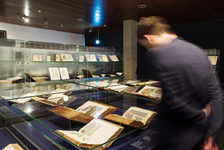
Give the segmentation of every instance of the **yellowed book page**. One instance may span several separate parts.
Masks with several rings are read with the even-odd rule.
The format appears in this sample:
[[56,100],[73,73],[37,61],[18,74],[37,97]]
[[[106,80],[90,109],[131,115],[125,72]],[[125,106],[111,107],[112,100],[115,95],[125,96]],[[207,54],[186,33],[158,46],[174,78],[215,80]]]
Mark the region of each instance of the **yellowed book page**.
[[87,61],[92,62],[96,62],[97,60],[95,55],[93,54],[85,54]]
[[10,144],[8,145],[4,148],[1,150],[23,150],[23,149],[20,145],[16,144]]
[[132,120],[139,121],[143,123],[144,124],[146,124],[147,121],[155,112],[145,109],[144,109],[137,107],[130,107],[123,115],[123,117],[128,118]]
[[162,89],[157,87],[147,86],[146,86],[142,88],[138,93],[143,95],[152,97],[159,98],[161,99],[162,95]]
[[114,86],[106,87],[109,89],[114,91],[121,92],[129,86],[123,85],[116,85]]
[[61,79],[60,76],[59,69],[57,68],[49,68],[49,72],[51,80],[60,80]]
[[60,54],[62,62],[63,61],[74,61],[74,60],[71,54]]
[[63,68],[59,68],[60,74],[62,80],[70,79],[67,67],[61,67]]
[[101,105],[101,104],[90,101],[88,101],[76,109],[78,111],[91,116],[95,118],[97,118],[107,110],[110,108],[104,105]]
[[42,54],[33,54],[32,57],[32,61],[42,61]]
[[119,127],[114,125],[115,124],[110,123],[106,121],[104,121],[100,119],[94,119],[86,125],[78,131],[80,132],[78,133],[82,133],[90,137],[90,143],[86,143],[89,144],[102,144],[108,141],[119,129]]
[[116,55],[108,55],[111,60],[111,61],[116,62],[120,61],[119,60]]
[[98,54],[99,61],[102,62],[108,62],[108,59],[106,55],[102,54]]

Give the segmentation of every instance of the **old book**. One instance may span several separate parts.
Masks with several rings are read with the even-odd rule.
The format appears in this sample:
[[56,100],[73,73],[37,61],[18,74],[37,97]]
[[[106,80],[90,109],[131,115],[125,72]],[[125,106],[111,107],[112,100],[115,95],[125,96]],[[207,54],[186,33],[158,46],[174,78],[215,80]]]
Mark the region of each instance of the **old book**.
[[155,99],[160,100],[162,96],[162,89],[158,87],[148,86],[147,85],[143,87],[138,93],[138,95],[143,96],[144,96]]
[[54,61],[56,62],[61,61],[61,59],[60,54],[54,54]]
[[28,81],[35,82],[43,82],[47,80],[48,79],[50,78],[46,77],[32,77],[34,76],[28,73],[25,73],[26,78]]
[[82,105],[76,109],[77,110],[70,108],[61,106],[48,110],[56,114],[66,118],[70,120],[76,121],[78,122],[87,123],[91,121],[92,119],[97,118],[102,118],[107,115],[115,111],[116,109],[116,107],[100,103],[93,101],[88,101]]
[[[122,116],[114,114],[110,114],[105,117],[104,118],[109,120],[123,124],[134,127],[138,128],[150,123],[156,115],[157,114],[156,112],[141,108],[137,107],[130,107]],[[146,125],[143,129],[147,128],[147,126]]]
[[53,80],[60,80],[61,79],[60,76],[59,69],[57,68],[49,68],[50,79]]
[[9,101],[21,104],[24,103],[25,103],[31,100],[31,97],[35,95],[35,93],[29,93],[25,94],[19,97],[23,97],[21,98],[16,99],[8,98],[6,99],[12,99],[10,100]]
[[121,76],[123,75],[123,72],[116,72],[116,75]]
[[42,61],[42,54],[33,54],[32,57],[32,61]]
[[77,75],[76,78],[81,79],[85,77],[84,75]]
[[146,85],[159,86],[160,82],[158,81],[151,80],[143,82],[139,82],[135,85]]
[[108,62],[108,59],[106,55],[104,54],[98,54],[99,61],[102,62]]
[[15,77],[6,78],[8,79],[6,80],[13,82],[18,81],[23,79],[23,77],[17,76]]
[[50,78],[48,77],[32,77],[35,82],[43,82],[47,80],[48,79]]
[[62,80],[70,79],[67,67],[61,67],[63,68],[59,68],[60,74]]
[[212,65],[216,65],[217,63],[218,56],[208,56],[208,58],[210,61]]
[[132,93],[137,93],[138,91],[142,86],[128,86],[127,88],[123,90],[123,92]]
[[108,55],[111,60],[111,61],[116,62],[120,61],[119,60],[116,55]]
[[135,85],[140,81],[133,80],[129,80],[124,83],[126,84],[131,85]]
[[16,143],[17,144],[10,144],[8,145],[4,148],[1,150],[23,150],[23,149],[20,145]]
[[64,61],[74,61],[74,60],[71,54],[60,54],[61,60]]
[[117,137],[123,130],[124,129],[123,127],[106,121],[99,119],[93,119],[92,121],[87,124],[82,128],[78,131],[64,130],[56,130],[56,134],[57,133],[73,143],[78,146],[81,147],[90,149],[102,144],[105,144],[98,148],[100,149],[104,149],[110,146],[114,141],[107,143],[106,142]]
[[71,93],[66,90],[56,90],[52,92],[52,94],[45,95],[42,97],[31,97],[31,99],[39,102],[42,103],[53,106],[61,105],[70,100],[71,98],[71,96],[67,96]]
[[90,62],[96,62],[97,60],[95,55],[93,54],[85,54],[86,58],[87,61]]
[[117,84],[119,85],[110,86],[103,89],[110,90],[118,92],[121,92],[128,87],[127,85],[123,85]]
[[6,80],[0,80],[0,84],[12,84],[12,81]]

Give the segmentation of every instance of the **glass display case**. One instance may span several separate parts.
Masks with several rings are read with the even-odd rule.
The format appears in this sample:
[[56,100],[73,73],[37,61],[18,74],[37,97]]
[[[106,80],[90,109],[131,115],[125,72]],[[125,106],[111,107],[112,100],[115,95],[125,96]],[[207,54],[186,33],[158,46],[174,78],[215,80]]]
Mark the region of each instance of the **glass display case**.
[[[17,143],[24,148],[33,149],[97,149],[95,148],[103,149],[108,147],[108,149],[126,149],[135,148],[137,149],[142,146],[149,148],[155,145],[154,141],[151,141],[151,135],[156,133],[150,125],[151,121],[144,124],[136,125],[138,126],[123,123],[109,118],[103,117],[99,120],[104,120],[116,126],[122,127],[122,132],[115,136],[112,136],[107,140],[97,144],[86,144],[91,146],[90,147],[80,144],[69,138],[57,132],[58,131],[65,131],[69,132],[82,130],[89,123],[80,121],[80,118],[76,119],[69,118],[67,115],[72,115],[73,113],[65,113],[65,110],[55,113],[52,109],[57,109],[61,107],[71,110],[77,110],[84,104],[88,102],[96,102],[108,106],[114,107],[115,109],[111,114],[122,116],[130,107],[137,107],[141,109],[155,111],[159,102],[158,100],[148,98],[132,94],[119,92],[111,90],[100,88],[97,86],[91,86],[87,83],[94,81],[100,82],[100,78],[89,81],[83,79],[75,82],[74,81],[64,82],[44,82],[38,83],[34,82],[26,83],[18,83],[10,85],[1,85],[1,89],[5,89],[0,92],[1,98],[1,105],[0,109],[1,117],[4,122],[1,129],[5,133],[10,134],[6,137],[10,137],[8,144],[13,143]],[[37,97],[44,98],[50,95],[64,93],[68,92],[69,99],[64,101],[63,103],[52,105],[48,103],[42,102],[35,99]],[[120,78],[118,83],[128,83]],[[111,84],[114,79],[107,79]],[[125,84],[129,87],[134,85]],[[39,90],[34,89],[38,87]],[[143,130],[146,126],[147,128]]]
[[[155,133],[153,125],[151,122],[156,116],[156,112],[161,96],[161,90],[157,81],[123,80],[119,74],[114,74],[123,70],[116,67],[120,62],[121,59],[115,54],[115,50],[111,48],[99,48],[69,45],[33,42],[13,40],[1,41],[0,48],[1,77],[0,92],[0,137],[5,139],[0,143],[0,150],[8,145],[16,143],[24,149],[127,149],[148,149],[153,147],[156,143],[150,138]],[[66,75],[62,75],[59,69],[59,80],[55,75],[52,81],[50,68],[67,68],[69,79],[65,79]],[[88,78],[77,78],[81,74]],[[92,77],[87,76],[92,74]]]
[[14,82],[18,80],[18,77],[22,77],[23,82],[38,81],[45,81],[52,80],[51,75],[57,77],[56,74],[59,73],[59,77],[57,78],[53,78],[53,80],[61,80],[67,79],[82,78],[86,71],[93,75],[98,76],[108,76],[108,77],[116,75],[116,72],[122,72],[122,68],[116,68],[117,64],[121,63],[120,58],[117,57],[116,53],[116,49],[111,47],[93,47],[74,45],[51,43],[38,42],[15,40],[6,40],[2,39],[0,42],[0,61],[1,65],[0,72],[0,83],[10,82]]

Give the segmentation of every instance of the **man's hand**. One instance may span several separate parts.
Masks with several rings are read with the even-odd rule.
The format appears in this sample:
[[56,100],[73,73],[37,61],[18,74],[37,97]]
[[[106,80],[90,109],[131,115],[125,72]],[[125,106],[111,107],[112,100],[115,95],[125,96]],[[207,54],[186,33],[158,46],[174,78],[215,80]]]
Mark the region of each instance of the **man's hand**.
[[214,141],[212,137],[209,137],[204,143],[201,149],[202,150],[218,150],[218,147],[216,143],[214,143]]
[[205,108],[201,110],[205,112],[206,116],[206,118],[210,115],[211,111],[211,107],[210,104],[207,104]]

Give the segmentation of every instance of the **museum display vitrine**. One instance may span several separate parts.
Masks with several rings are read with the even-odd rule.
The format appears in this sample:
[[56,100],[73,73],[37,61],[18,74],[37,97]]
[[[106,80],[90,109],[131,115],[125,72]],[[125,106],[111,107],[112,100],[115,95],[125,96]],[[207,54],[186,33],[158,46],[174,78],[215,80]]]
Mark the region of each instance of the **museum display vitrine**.
[[151,122],[156,116],[156,109],[161,97],[161,90],[159,87],[159,82],[154,81],[126,80],[122,79],[122,70],[116,67],[123,60],[117,56],[113,48],[99,48],[69,45],[21,41],[13,40],[1,41],[0,48],[1,77],[0,92],[0,127],[0,137],[6,138],[0,145],[1,149],[10,147],[11,148],[19,145],[22,149],[119,149],[126,149],[143,147],[148,148],[155,146],[155,142],[151,140],[151,136],[156,133],[151,126]]

